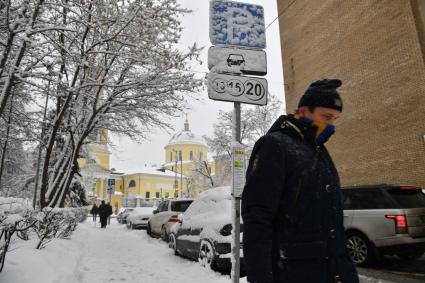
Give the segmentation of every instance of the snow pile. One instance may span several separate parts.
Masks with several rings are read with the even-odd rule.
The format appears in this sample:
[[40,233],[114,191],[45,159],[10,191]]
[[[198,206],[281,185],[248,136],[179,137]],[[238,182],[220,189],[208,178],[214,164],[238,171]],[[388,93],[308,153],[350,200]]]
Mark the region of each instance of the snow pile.
[[219,0],[210,2],[210,39],[213,44],[224,45],[236,45],[253,48],[262,49],[266,47],[264,15],[263,6]]
[[32,206],[30,205],[30,201],[26,199],[6,197],[0,197],[0,231],[11,229],[13,227],[19,225],[19,223],[23,222],[32,214],[33,210]]
[[6,254],[10,251],[10,247],[13,242],[14,246],[19,238],[24,241],[30,240],[30,236],[36,235],[38,238],[38,244],[33,247],[41,250],[54,238],[69,238],[76,228],[78,223],[85,220],[87,213],[86,208],[46,208],[41,211],[35,211],[30,204],[29,200],[17,198],[8,198],[0,197],[0,273],[6,258]]
[[16,198],[8,197],[0,197],[0,216],[6,215],[19,214],[20,214],[24,213],[29,210],[33,210],[29,200],[27,199]]

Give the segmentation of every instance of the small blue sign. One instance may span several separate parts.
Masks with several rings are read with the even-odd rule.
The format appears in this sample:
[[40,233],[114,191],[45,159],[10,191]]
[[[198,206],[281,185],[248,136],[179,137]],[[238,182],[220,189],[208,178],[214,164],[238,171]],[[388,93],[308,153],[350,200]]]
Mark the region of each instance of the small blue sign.
[[115,185],[115,179],[108,179],[108,187],[114,187]]
[[216,45],[239,46],[247,48],[260,49],[264,49],[266,45],[264,17],[264,10],[262,6],[250,4],[231,1],[215,0],[210,2],[210,39],[211,43]]

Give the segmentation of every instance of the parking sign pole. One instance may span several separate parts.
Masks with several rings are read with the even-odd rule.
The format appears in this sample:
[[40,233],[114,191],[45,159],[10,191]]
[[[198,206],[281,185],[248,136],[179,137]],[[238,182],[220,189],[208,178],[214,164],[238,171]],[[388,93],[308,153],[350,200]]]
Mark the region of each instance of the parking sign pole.
[[[232,259],[231,257],[232,264],[232,268],[231,273],[232,283],[239,283],[240,275],[240,204],[241,202],[239,194],[235,194],[235,170],[233,170],[233,179],[232,200],[233,208],[232,210],[233,214],[232,245]],[[241,140],[240,121],[241,123],[241,106],[239,102],[235,102],[234,105],[232,121],[233,126],[232,128],[233,140],[240,144]],[[235,162],[233,156],[232,159],[232,167],[235,167]],[[235,154],[232,148],[232,156]]]
[[[267,75],[267,58],[265,50],[266,46],[264,16],[264,8],[259,5],[223,0],[210,0],[210,40],[213,45],[208,52],[208,67],[211,71],[208,75],[208,95],[211,100],[234,102],[234,107],[232,121],[232,132],[233,136],[232,143],[232,226],[231,257],[232,269],[231,273],[232,283],[239,283],[240,277],[240,243],[241,197],[245,183],[245,149],[241,144],[241,103],[257,105],[267,105],[267,79],[257,77]],[[254,77],[246,75],[254,75]]]

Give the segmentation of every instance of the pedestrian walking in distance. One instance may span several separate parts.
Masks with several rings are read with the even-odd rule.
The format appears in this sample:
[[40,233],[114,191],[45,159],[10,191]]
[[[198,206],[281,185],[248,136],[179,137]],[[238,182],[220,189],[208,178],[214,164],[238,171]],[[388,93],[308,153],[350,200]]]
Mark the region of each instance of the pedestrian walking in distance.
[[90,211],[91,215],[92,213],[93,221],[96,222],[96,220],[98,212],[98,208],[96,204],[97,203],[94,203]]
[[98,209],[99,216],[100,218],[101,228],[106,228],[107,224],[107,219],[110,214],[109,213],[109,208],[107,204],[106,204],[104,200],[102,200],[101,204]]
[[337,79],[322,79],[311,84],[302,96],[295,114],[280,116],[267,133],[256,142],[250,158],[242,200],[242,215],[244,224],[243,247],[248,283],[358,283],[359,279],[355,266],[346,248],[343,221],[343,215],[339,176],[332,160],[324,144],[335,131],[334,122],[342,115],[343,104],[337,89],[343,83]]
[[112,206],[111,206],[110,202],[107,203],[108,209],[108,224],[110,224],[110,219],[113,212]]

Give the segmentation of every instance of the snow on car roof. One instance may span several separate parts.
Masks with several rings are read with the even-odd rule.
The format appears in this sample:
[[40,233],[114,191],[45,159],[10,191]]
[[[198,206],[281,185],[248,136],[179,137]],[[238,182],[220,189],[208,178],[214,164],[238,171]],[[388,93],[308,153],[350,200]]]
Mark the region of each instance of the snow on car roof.
[[142,213],[149,214],[154,212],[152,211],[156,209],[156,207],[155,207],[137,207],[130,213],[133,214],[137,214]]
[[221,187],[218,187],[209,189],[205,191],[200,194],[199,198],[205,198],[203,199],[208,200],[215,201],[213,200],[231,199],[231,190],[230,186],[225,186]]
[[184,214],[184,218],[189,216],[190,220],[189,223],[183,220],[182,228],[189,224],[191,228],[203,228],[201,236],[216,240],[220,239],[222,241],[229,241],[229,237],[221,236],[219,233],[220,229],[225,225],[231,223],[231,190],[229,186],[224,187],[220,187],[209,189],[201,193],[197,199],[195,200]]

